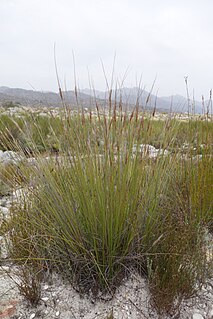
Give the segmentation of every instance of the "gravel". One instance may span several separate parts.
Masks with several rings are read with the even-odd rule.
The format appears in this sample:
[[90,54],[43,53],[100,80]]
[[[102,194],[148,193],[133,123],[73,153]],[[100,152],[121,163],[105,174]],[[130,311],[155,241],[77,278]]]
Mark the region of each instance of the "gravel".
[[150,295],[147,282],[137,274],[132,274],[130,278],[123,283],[112,298],[100,298],[95,300],[91,295],[81,295],[68,284],[64,283],[57,275],[53,276],[51,281],[47,282],[42,285],[42,293],[41,300],[37,307],[30,306],[24,298],[20,296],[18,289],[13,280],[6,275],[7,271],[16,281],[15,269],[6,267],[2,267],[0,271],[0,301],[10,300],[17,301],[16,314],[11,318],[16,319],[43,318],[48,319],[56,318],[67,319],[75,318],[92,319],[106,319],[113,312],[113,319],[155,319],[159,318],[170,319],[187,319],[213,319],[213,280],[209,281],[195,297],[185,301],[181,304],[179,312],[172,316],[167,316],[159,317],[154,309],[150,306]]

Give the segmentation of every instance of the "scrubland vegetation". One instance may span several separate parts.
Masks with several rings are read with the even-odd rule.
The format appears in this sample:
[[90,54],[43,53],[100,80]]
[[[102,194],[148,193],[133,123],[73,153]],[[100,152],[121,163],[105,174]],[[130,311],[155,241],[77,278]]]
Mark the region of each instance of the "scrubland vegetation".
[[[17,151],[24,157],[21,162],[12,166],[7,170],[1,166],[0,194],[4,194],[4,187],[11,188],[21,187],[21,200],[12,206],[10,219],[2,224],[1,233],[7,234],[9,255],[9,260],[20,266],[20,290],[33,304],[39,301],[39,286],[46,276],[56,272],[82,293],[92,292],[96,296],[106,293],[112,293],[131,272],[136,271],[148,281],[152,297],[151,303],[161,314],[175,311],[182,299],[193,295],[212,274],[212,258],[207,250],[207,242],[213,232],[212,183],[213,178],[212,161],[213,122],[207,118],[201,119],[191,117],[186,121],[181,121],[174,116],[169,115],[165,120],[156,119],[156,114],[141,112],[136,108],[131,112],[125,112],[113,106],[107,110],[100,111],[97,106],[96,113],[80,111],[71,116],[68,108],[58,116],[45,116],[25,114],[21,117],[0,115],[0,149]],[[153,156],[150,145],[154,146],[157,150]],[[35,157],[35,163],[28,160]]]

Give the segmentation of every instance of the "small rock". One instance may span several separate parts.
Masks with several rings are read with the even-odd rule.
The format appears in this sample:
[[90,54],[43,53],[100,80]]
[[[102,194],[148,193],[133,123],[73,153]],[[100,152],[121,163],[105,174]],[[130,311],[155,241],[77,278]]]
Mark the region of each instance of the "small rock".
[[17,301],[15,300],[8,300],[10,301],[6,301],[0,302],[0,319],[4,319],[9,318],[16,312],[16,307]]
[[35,316],[35,313],[33,313],[31,314],[29,319],[31,319],[35,318],[36,314]]
[[0,201],[0,205],[1,207],[5,207],[7,204],[7,198],[5,196],[1,198]]
[[24,159],[23,158],[20,154],[16,153],[18,152],[8,151],[4,151],[6,152],[1,151],[0,154],[0,161],[1,163],[6,165],[9,164],[16,164]]
[[147,156],[151,158],[155,158],[159,155],[168,155],[169,152],[166,150],[161,149],[157,149],[153,146],[149,144],[139,144],[141,145],[134,144],[132,149],[133,153],[137,153],[135,152],[137,151],[144,154],[145,155],[149,155]]
[[204,319],[202,315],[198,313],[194,313],[192,317],[192,319]]
[[50,299],[48,297],[44,297],[40,299],[43,301],[46,302]]
[[55,314],[56,318],[57,317],[61,314],[60,313],[58,310]]
[[9,214],[9,209],[6,207],[0,206],[0,214],[4,215],[2,216],[5,217]]
[[213,319],[213,305],[212,308],[209,312],[209,319]]

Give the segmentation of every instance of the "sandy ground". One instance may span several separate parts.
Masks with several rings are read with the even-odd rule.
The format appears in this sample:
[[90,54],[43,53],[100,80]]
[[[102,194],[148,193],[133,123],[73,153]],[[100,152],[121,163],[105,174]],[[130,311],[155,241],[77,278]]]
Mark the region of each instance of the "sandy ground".
[[[147,284],[145,280],[136,274],[132,274],[132,276],[121,285],[112,299],[108,298],[95,300],[90,296],[82,296],[69,285],[64,283],[56,276],[52,277],[52,282],[44,283],[42,287],[42,297],[38,307],[32,307],[21,297],[17,288],[13,281],[5,275],[5,269],[3,266],[0,271],[0,303],[7,301],[12,303],[17,302],[15,312],[7,318],[18,319],[27,319],[40,318],[51,319],[55,318],[68,319],[77,319],[81,318],[86,319],[131,319],[155,319],[159,318],[202,319],[213,319],[213,280],[209,281],[202,289],[199,294],[195,297],[182,303],[179,312],[172,316],[167,316],[159,317],[150,304],[150,296]],[[16,278],[12,268],[9,273]],[[113,317],[108,316],[113,313]],[[7,272],[9,267],[6,267]]]

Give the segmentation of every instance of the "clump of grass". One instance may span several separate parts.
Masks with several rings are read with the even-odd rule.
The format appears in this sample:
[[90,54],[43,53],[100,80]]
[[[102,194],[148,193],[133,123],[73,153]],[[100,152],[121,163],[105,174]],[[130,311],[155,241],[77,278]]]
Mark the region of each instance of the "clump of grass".
[[43,273],[42,264],[37,261],[35,262],[31,260],[32,261],[25,262],[17,268],[13,274],[12,276],[9,271],[5,270],[7,274],[16,285],[18,288],[20,295],[22,295],[27,301],[31,306],[32,306],[36,307],[41,299],[42,283],[43,279]]
[[[132,268],[136,269],[149,280],[153,303],[160,313],[170,312],[182,299],[194,293],[196,285],[204,283],[207,267],[206,254],[202,253],[204,232],[207,227],[211,230],[212,210],[209,171],[211,167],[209,154],[210,150],[209,127],[201,140],[207,145],[201,159],[197,161],[190,149],[184,158],[176,144],[180,126],[179,122],[171,119],[158,123],[150,118],[144,122],[144,114],[140,114],[137,108],[131,113],[117,111],[114,104],[114,109],[110,109],[109,114],[101,113],[97,105],[97,116],[79,111],[76,116],[67,115],[63,122],[63,132],[60,121],[57,133],[51,125],[51,134],[60,152],[60,156],[52,156],[47,160],[39,156],[37,161],[38,165],[35,172],[37,180],[36,187],[29,187],[23,194],[22,202],[13,209],[10,234],[11,246],[11,258],[30,269],[32,260],[44,271],[46,267],[59,273],[82,291],[91,291],[95,294],[106,291],[113,292]],[[153,134],[155,128],[158,133],[160,128],[160,136],[158,147],[162,149],[155,158],[150,158],[147,146],[141,153],[141,144],[146,145],[156,139],[157,134]],[[31,141],[39,155],[40,140],[34,137]],[[191,134],[191,121],[183,128]],[[170,149],[170,155],[164,155],[165,149]],[[42,136],[40,127],[35,135]],[[198,130],[197,147],[200,142]]]
[[9,195],[14,190],[18,187],[24,186],[25,184],[29,182],[30,171],[31,171],[29,164],[23,159],[23,160],[16,162],[18,163],[9,162],[4,164],[4,163],[0,164],[0,196]]
[[[202,157],[198,159],[190,150],[186,153],[186,157],[180,157],[178,150],[170,167],[169,165],[169,174],[166,187],[164,188],[158,208],[158,216],[163,216],[163,224],[161,229],[157,231],[154,237],[161,236],[160,239],[151,250],[153,257],[149,258],[150,286],[153,296],[152,301],[156,308],[164,313],[177,310],[183,298],[188,298],[199,290],[210,271],[212,277],[212,260],[209,262],[206,255],[205,236],[206,229],[211,232],[212,228],[213,209],[211,197],[212,191],[212,165],[210,141],[209,136],[210,130],[205,141],[208,146],[203,152]],[[154,242],[151,235],[151,242]],[[171,162],[172,157],[168,158]],[[196,148],[198,151],[198,142]]]
[[0,164],[0,196],[2,196],[7,195],[11,193],[12,189],[14,189],[14,185],[16,184],[18,175],[16,170],[16,166],[11,163],[5,165],[4,164]]
[[13,144],[14,147],[14,141],[18,140],[20,137],[20,133],[23,126],[23,120],[14,116],[11,116],[5,115],[4,114],[0,116],[0,149],[3,150],[10,150]]
[[25,155],[29,157],[34,155],[39,152],[39,154],[44,153],[49,151],[57,145],[57,141],[63,138],[63,115],[61,118],[55,117],[50,114],[46,116],[32,113],[26,114],[26,113],[19,116],[9,116],[4,114],[0,116],[0,150],[11,150],[25,153]]
[[149,272],[148,273],[150,289],[152,296],[151,301],[155,308],[162,314],[174,312],[177,310],[182,300],[190,297],[197,292],[205,281],[206,275],[206,270],[208,269],[205,252],[201,250],[204,246],[203,234],[201,229],[197,229],[196,225],[188,224],[188,225],[176,216],[171,216],[165,223],[164,232],[159,242],[155,246],[151,248],[150,255],[148,259]]
[[43,273],[42,275],[41,269],[37,269],[38,263],[36,263],[36,269],[34,269],[34,267],[31,262],[31,264],[24,265],[21,267],[19,267],[19,272],[15,275],[17,275],[19,279],[16,283],[18,287],[20,294],[26,298],[29,303],[33,306],[37,306],[39,302],[41,299],[41,287],[42,279]]

